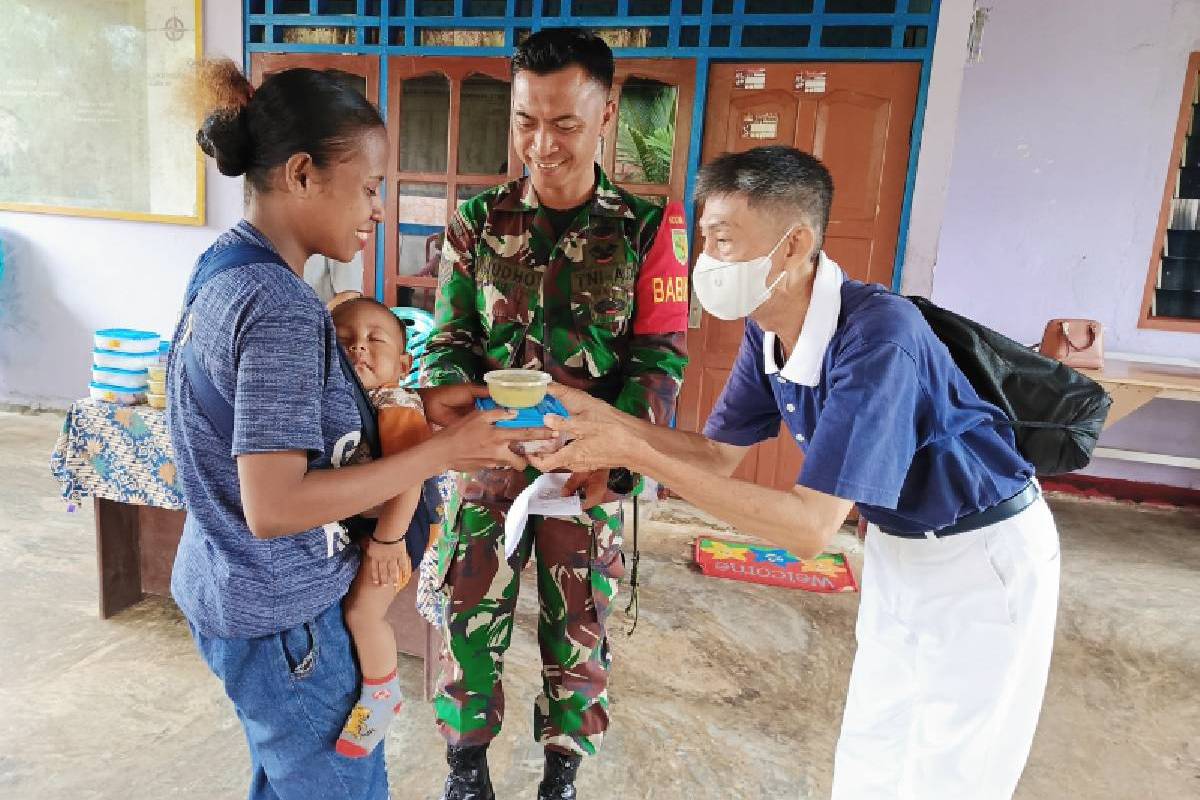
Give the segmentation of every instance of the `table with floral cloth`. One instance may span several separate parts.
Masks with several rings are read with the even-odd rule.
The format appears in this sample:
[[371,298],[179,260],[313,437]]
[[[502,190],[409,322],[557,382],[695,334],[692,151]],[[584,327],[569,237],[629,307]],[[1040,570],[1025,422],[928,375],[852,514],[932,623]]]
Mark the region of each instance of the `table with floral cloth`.
[[167,432],[165,412],[144,406],[127,407],[86,398],[71,405],[50,460],[51,474],[61,482],[64,501],[73,506],[91,497],[95,507],[100,616],[107,619],[141,600],[144,593],[169,595],[170,574],[185,518],[184,503]]
[[[64,501],[75,506],[91,496],[95,505],[100,616],[106,619],[141,601],[144,593],[170,596],[170,575],[185,518],[184,505],[167,430],[165,412],[145,406],[125,407],[87,398],[71,405],[50,461],[51,474],[61,482]],[[441,638],[415,611],[417,582],[414,578],[397,597],[387,615],[396,632],[399,651],[423,658],[426,697],[431,696]]]
[[165,412],[145,406],[126,407],[89,399],[74,403],[68,412],[51,460],[51,474],[61,482],[63,497],[68,503],[79,504],[89,496],[129,504],[179,510],[185,506],[178,482],[166,426]]

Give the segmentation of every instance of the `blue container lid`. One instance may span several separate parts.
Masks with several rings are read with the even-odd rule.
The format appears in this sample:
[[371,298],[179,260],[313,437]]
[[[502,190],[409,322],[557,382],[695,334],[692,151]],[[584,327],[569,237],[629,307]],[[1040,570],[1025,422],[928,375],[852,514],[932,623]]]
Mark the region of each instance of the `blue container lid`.
[[168,353],[170,349],[171,345],[170,340],[164,339],[160,341],[159,349],[158,351],[160,355]]
[[131,329],[114,328],[98,330],[94,334],[107,338],[116,338],[141,341],[160,338],[158,333]]
[[158,353],[154,352],[140,353],[134,353],[122,351],[117,351],[98,348],[94,348],[93,353],[102,355],[117,356],[125,358],[133,358],[154,359],[158,359]]
[[120,394],[144,394],[145,390],[129,387],[118,386],[94,382],[89,382],[89,387],[105,391],[109,391]]
[[[496,427],[519,429],[517,428],[537,428],[544,427],[544,414],[553,414],[563,417],[571,416],[558,399],[549,394],[537,406],[531,408],[515,409],[517,413],[516,418],[495,422]],[[490,410],[498,408],[497,404],[490,398],[476,398],[476,407],[481,410]]]
[[109,374],[128,376],[148,376],[148,369],[127,369],[98,366],[93,366],[93,371]]

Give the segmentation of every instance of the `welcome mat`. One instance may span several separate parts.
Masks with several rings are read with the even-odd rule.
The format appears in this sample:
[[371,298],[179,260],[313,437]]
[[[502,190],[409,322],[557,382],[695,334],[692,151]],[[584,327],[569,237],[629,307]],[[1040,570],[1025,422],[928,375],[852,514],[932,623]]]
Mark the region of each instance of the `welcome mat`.
[[761,584],[785,587],[823,593],[857,591],[857,585],[844,553],[825,553],[812,560],[803,560],[783,549],[703,537],[695,539],[694,559],[704,575]]

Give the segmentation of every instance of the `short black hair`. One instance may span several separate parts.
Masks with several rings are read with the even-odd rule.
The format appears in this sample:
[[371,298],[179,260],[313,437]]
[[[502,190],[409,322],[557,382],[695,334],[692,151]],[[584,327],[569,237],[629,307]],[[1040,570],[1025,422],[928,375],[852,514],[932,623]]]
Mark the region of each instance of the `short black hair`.
[[396,316],[387,305],[373,298],[365,296],[351,298],[340,303],[330,312],[335,324],[340,314],[357,305],[368,305],[380,308],[388,314],[396,322],[401,334],[401,343],[406,352],[408,341],[408,322]]
[[700,168],[694,191],[694,200],[698,206],[712,196],[744,194],[750,207],[783,212],[798,212],[806,217],[816,236],[816,247],[820,249],[829,219],[834,187],[830,172],[821,161],[809,153],[788,146],[765,146],[738,153],[726,153]]
[[608,44],[593,32],[572,28],[546,28],[532,34],[517,47],[511,61],[511,72],[514,77],[521,71],[528,71],[538,75],[554,73],[573,65],[579,65],[589,77],[603,86],[606,92],[612,91],[615,69],[613,54]]

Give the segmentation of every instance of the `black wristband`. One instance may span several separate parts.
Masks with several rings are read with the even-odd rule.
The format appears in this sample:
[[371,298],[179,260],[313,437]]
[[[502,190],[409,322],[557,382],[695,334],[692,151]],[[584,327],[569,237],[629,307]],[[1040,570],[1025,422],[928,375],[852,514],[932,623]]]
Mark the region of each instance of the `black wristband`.
[[381,540],[376,537],[373,530],[368,537],[374,542],[383,545],[391,545],[400,543],[406,540],[407,533],[394,540]]
[[610,470],[607,486],[608,489],[616,494],[623,495],[627,495],[634,489],[636,481],[632,472],[628,468],[621,467]]

